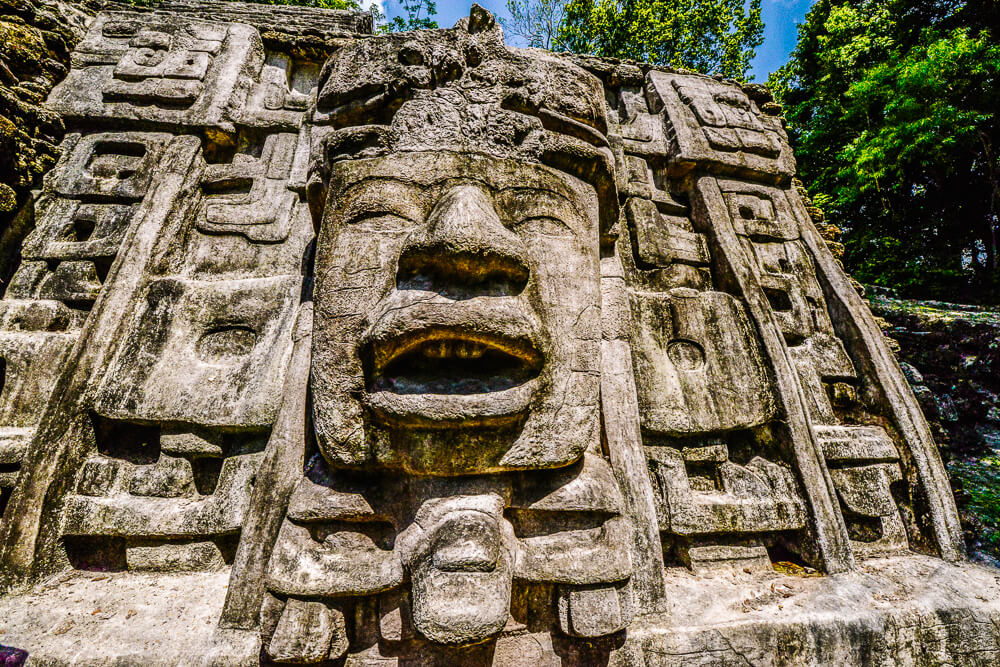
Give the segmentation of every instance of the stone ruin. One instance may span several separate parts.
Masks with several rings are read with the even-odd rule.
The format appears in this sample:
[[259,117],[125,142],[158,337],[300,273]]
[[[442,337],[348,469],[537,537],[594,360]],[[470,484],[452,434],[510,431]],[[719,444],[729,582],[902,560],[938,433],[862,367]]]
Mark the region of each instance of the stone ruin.
[[38,664],[316,664],[361,666],[500,665],[992,665],[1000,661],[1000,574],[965,562],[953,497],[927,423],[870,313],[820,238],[792,181],[796,167],[779,117],[747,87],[690,72],[506,47],[492,15],[476,5],[453,29],[374,35],[367,14],[233,3],[164,2],[155,11],[123,8],[98,13],[74,52],[71,71],[47,100],[68,126],[60,159],[34,200],[35,224],[0,306],[0,487],[6,509],[0,529],[0,642],[25,649]]

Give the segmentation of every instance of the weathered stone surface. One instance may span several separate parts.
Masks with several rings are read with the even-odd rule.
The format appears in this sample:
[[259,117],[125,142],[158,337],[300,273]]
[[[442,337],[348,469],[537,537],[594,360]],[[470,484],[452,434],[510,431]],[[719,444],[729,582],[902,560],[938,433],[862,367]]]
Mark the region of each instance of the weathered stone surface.
[[[0,528],[0,635],[44,662],[79,662],[78,644],[93,664],[597,665],[738,664],[986,664],[998,654],[1000,600],[996,575],[964,563],[954,504],[926,423],[881,333],[816,230],[797,189],[786,136],[761,91],[691,73],[506,47],[494,17],[477,5],[452,29],[372,36],[365,13],[167,0],[152,11],[105,4],[89,23],[68,76],[48,98],[69,124],[62,155],[34,202],[35,226],[0,308],[0,485],[10,497]],[[134,596],[163,606],[134,624],[116,615]]]

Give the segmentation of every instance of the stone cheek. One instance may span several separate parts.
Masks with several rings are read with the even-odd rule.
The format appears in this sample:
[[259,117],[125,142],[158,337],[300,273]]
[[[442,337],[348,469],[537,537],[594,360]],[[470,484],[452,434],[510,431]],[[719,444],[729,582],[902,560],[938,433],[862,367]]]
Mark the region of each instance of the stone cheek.
[[[874,618],[900,633],[883,641],[904,663],[932,643],[960,664],[963,641],[900,638],[914,627],[933,628],[925,609],[999,613],[971,599],[988,577],[961,565],[956,512],[929,431],[875,324],[814,228],[791,181],[795,166],[780,121],[733,83],[637,65],[507,48],[491,14],[476,5],[453,29],[372,36],[368,17],[350,12],[167,0],[154,12],[108,11],[92,19],[66,79],[48,99],[68,122],[61,156],[34,203],[36,221],[0,306],[0,503],[0,583],[7,587],[97,569],[113,574],[86,580],[93,595],[167,595],[171,601],[214,595],[211,620],[160,624],[192,643],[163,649],[151,624],[94,648],[101,661],[312,664],[657,664],[681,655],[713,664],[738,653],[763,664],[779,659],[762,637],[791,637],[805,664],[840,662],[839,647],[856,656]],[[29,600],[33,610],[76,604],[47,587]],[[830,611],[830,626],[782,600],[798,595]],[[39,659],[65,660],[55,631],[37,642]],[[983,630],[969,644],[1000,655],[996,634]],[[37,618],[12,595],[12,618]],[[932,582],[918,595],[906,578]]]

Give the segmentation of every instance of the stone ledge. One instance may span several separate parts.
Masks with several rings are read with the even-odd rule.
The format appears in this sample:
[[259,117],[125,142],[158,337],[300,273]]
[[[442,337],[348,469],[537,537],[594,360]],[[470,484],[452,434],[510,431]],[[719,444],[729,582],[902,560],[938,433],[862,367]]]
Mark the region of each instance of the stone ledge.
[[259,641],[253,634],[221,632],[216,629],[228,585],[229,571],[188,574],[137,574],[122,572],[106,573],[74,571],[50,579],[25,593],[0,599],[0,643],[28,650],[31,665],[236,665],[257,664]]
[[770,576],[749,582],[736,575],[670,577],[670,608],[661,614],[642,617],[630,628],[630,640],[640,646],[647,665],[836,665],[995,665],[1000,659],[1000,571],[972,564],[948,564],[934,558],[915,556],[863,560],[856,571],[828,577]]
[[[626,634],[573,649],[546,632],[503,635],[492,650],[479,648],[463,656],[499,666],[638,665],[784,666],[837,665],[987,666],[1000,662],[1000,571],[966,563],[956,565],[921,556],[864,560],[856,571],[836,576],[748,575],[741,571],[695,576],[683,570],[668,575],[668,606],[662,612],[637,618]],[[142,664],[258,665],[259,643],[253,633],[226,633],[215,630],[228,582],[228,572],[175,575],[75,572],[51,579],[26,593],[0,600],[0,642],[28,650],[33,664],[74,665]],[[448,664],[448,658],[441,654],[401,659],[407,666]],[[390,664],[385,656],[363,655],[349,657],[347,665]]]

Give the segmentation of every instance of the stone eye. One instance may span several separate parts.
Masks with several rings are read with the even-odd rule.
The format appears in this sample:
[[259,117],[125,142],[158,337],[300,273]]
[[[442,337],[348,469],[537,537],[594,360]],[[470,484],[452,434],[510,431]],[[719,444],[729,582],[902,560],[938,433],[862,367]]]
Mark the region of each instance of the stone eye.
[[245,357],[251,353],[257,340],[257,332],[248,327],[239,325],[227,325],[212,328],[202,336],[197,345],[198,356],[207,363],[229,363],[240,357]]
[[553,217],[540,217],[526,218],[514,225],[514,230],[520,234],[525,234],[562,237],[571,235],[572,231],[565,223],[558,219]]
[[361,226],[374,232],[382,231],[389,232],[404,229],[412,225],[411,221],[404,217],[391,211],[376,210],[378,211],[372,211],[360,212],[348,218],[347,224],[354,226]]

